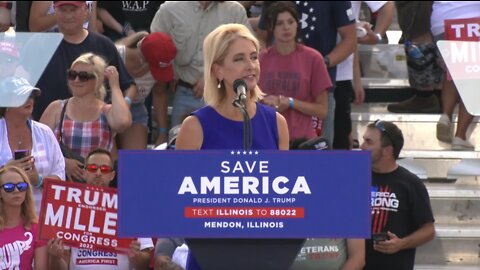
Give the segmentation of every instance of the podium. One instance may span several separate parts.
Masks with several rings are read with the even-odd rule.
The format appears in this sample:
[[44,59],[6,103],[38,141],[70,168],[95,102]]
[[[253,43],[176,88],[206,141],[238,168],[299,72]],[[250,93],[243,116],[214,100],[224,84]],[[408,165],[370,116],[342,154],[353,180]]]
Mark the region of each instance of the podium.
[[293,263],[298,253],[306,239],[185,239],[195,259],[203,270],[227,269],[232,270],[260,269],[265,270],[287,270]]
[[203,270],[229,269],[256,270],[288,270],[294,261],[306,238],[369,238],[371,225],[370,192],[371,171],[370,152],[360,151],[226,151],[222,150],[200,151],[130,151],[120,150],[119,155],[118,235],[125,238],[134,237],[180,237],[185,238],[193,256]]

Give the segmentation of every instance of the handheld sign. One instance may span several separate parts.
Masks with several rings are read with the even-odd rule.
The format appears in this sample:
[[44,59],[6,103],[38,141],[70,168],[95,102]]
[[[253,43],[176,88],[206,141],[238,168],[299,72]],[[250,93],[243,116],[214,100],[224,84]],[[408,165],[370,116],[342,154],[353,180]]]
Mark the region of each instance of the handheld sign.
[[449,41],[438,41],[437,45],[451,77],[463,101],[468,112],[473,115],[480,115],[480,107],[476,104],[480,97],[478,90],[480,71],[480,18],[471,18],[467,19],[463,19],[445,20],[444,24],[445,30],[445,38]]
[[294,238],[317,237],[344,237],[368,238],[370,234],[370,185],[371,177],[369,152],[333,151],[119,151],[119,236],[126,237],[154,236],[162,237],[229,238]]
[[40,219],[40,239],[47,240],[54,238],[61,238],[66,245],[77,248],[88,249],[112,251],[127,251],[132,239],[119,239],[116,237],[117,233],[117,217],[118,197],[115,189],[88,185],[51,179],[45,179]]

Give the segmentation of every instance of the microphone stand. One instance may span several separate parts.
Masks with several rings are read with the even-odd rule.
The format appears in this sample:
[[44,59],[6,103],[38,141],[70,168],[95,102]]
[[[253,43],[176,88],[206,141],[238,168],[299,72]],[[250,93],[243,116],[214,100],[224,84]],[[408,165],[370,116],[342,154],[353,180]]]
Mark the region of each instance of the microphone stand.
[[232,104],[236,107],[237,107],[242,111],[243,117],[243,124],[244,128],[243,132],[244,144],[243,143],[245,151],[250,150],[251,146],[251,126],[250,117],[247,110],[246,105],[241,99],[239,96],[238,98],[234,100]]

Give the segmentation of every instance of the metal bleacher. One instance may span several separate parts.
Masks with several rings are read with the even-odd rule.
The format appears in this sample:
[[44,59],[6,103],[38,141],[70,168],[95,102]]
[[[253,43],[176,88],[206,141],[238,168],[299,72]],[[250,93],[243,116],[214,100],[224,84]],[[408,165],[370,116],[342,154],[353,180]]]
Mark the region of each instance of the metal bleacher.
[[[352,108],[352,120],[354,135],[361,142],[361,137],[369,123],[379,119],[393,122],[401,128],[405,138],[405,144],[399,163],[418,175],[426,185],[429,193],[435,218],[436,236],[434,240],[417,249],[415,269],[480,269],[480,186],[479,182],[480,170],[480,152],[474,151],[450,151],[450,145],[440,142],[436,138],[436,124],[440,116],[439,114],[398,114],[390,113],[386,110],[388,99],[383,102],[370,102]],[[367,96],[386,96],[409,88],[406,70],[405,56],[401,45],[378,45],[374,46],[360,46],[359,50],[363,74],[362,81],[367,92]],[[475,119],[469,130],[470,141],[475,145],[475,149],[480,149],[480,129],[475,128],[479,119]]]

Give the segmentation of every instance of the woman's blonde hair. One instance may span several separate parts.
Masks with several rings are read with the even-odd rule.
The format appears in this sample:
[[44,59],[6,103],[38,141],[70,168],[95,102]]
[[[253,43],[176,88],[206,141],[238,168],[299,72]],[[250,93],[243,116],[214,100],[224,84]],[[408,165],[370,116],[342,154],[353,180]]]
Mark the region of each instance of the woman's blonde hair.
[[95,75],[96,79],[95,94],[98,99],[104,101],[106,94],[106,90],[104,84],[104,78],[105,80],[104,72],[107,66],[106,62],[101,56],[88,52],[90,53],[85,53],[81,55],[76,59],[72,62],[71,69],[75,65],[79,63],[90,65],[93,67],[93,74]]
[[[258,53],[260,47],[258,41],[246,26],[242,24],[225,24],[218,27],[209,34],[206,37],[203,44],[204,66],[204,79],[205,83],[204,94],[205,103],[211,106],[217,106],[226,96],[226,91],[225,86],[222,82],[219,90],[217,86],[219,82],[213,71],[213,64],[222,65],[229,49],[232,43],[238,38],[242,38],[251,41],[255,46]],[[263,94],[257,84],[251,94],[251,99],[257,101]]]
[[[25,199],[21,207],[21,216],[23,220],[25,229],[30,229],[32,223],[37,223],[38,221],[37,216],[35,210],[35,206],[31,184],[24,170],[15,166],[8,165],[0,169],[0,180],[2,175],[8,172],[13,172],[19,174],[24,182],[28,183],[28,187],[26,192]],[[0,198],[0,231],[4,229],[6,220],[5,219],[5,215],[3,211],[3,198]]]

